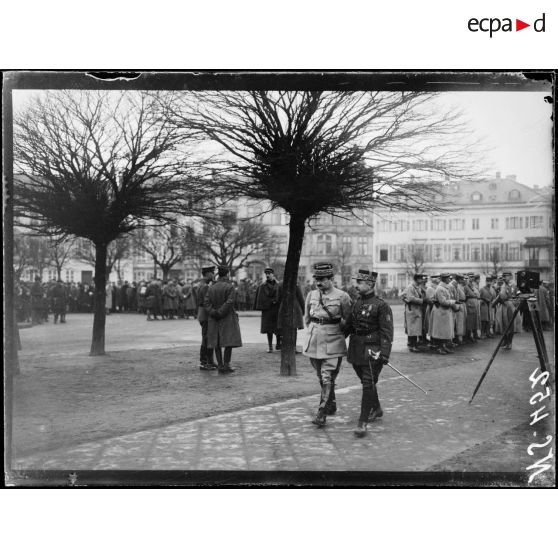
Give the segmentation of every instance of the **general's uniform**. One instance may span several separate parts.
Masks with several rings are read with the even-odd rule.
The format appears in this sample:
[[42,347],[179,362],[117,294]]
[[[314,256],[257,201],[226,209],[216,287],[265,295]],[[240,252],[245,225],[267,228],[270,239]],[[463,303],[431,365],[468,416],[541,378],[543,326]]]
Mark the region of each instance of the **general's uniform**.
[[394,332],[392,311],[389,305],[372,291],[366,295],[362,295],[355,301],[348,326],[351,333],[347,359],[352,365],[362,384],[363,388],[359,423],[368,423],[371,411],[380,411],[380,406],[376,386],[383,364],[382,359],[373,359],[370,352],[378,353],[388,361],[391,352]]
[[[308,328],[306,341],[303,345],[303,354],[309,357],[311,364],[315,370],[321,386],[321,394],[318,415],[314,423],[320,425],[325,424],[325,414],[335,412],[335,382],[340,369],[342,358],[347,353],[344,330],[344,326],[350,317],[351,307],[351,301],[349,295],[345,292],[332,286],[329,291],[323,293],[319,288],[309,292],[305,302],[305,323]],[[314,265],[314,276],[330,279],[333,275],[333,265],[323,262]]]

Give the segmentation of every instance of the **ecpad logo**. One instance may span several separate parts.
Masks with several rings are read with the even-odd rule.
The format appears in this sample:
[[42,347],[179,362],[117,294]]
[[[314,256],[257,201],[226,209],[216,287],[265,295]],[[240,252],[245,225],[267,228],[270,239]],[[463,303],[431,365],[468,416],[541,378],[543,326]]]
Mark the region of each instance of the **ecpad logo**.
[[[495,32],[514,32],[512,18],[480,18],[482,19],[472,18],[468,20],[468,29],[472,32],[488,32],[491,39]],[[545,32],[545,13],[543,13],[541,17],[535,20],[532,27],[535,32]],[[515,21],[515,31],[520,31],[532,25],[516,18]]]

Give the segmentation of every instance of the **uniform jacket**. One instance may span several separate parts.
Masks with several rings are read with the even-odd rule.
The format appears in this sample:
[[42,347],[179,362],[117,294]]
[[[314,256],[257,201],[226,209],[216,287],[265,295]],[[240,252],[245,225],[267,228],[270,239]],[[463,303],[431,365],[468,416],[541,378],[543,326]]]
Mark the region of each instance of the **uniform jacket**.
[[[382,299],[378,297],[373,292],[365,296],[360,296],[354,303],[347,329],[351,334],[347,358],[348,362],[357,365],[367,365],[369,361],[369,349],[375,352],[379,351],[384,356],[389,358],[392,346],[394,329],[392,311],[389,305]],[[357,335],[359,331],[365,332],[370,331],[365,335]]]
[[211,282],[212,281],[208,282],[204,279],[201,280],[197,293],[198,308],[197,319],[202,323],[208,321],[208,316],[207,311],[204,305],[206,295]]
[[422,330],[423,314],[423,300],[421,288],[414,283],[411,283],[406,289],[402,296],[402,298],[405,303],[405,309],[404,313],[405,319],[405,330],[408,336],[421,336],[423,332]]
[[435,305],[432,311],[429,333],[433,338],[447,340],[451,340],[454,336],[454,320],[452,307],[455,303],[455,299],[452,299],[450,291],[448,287],[445,283],[441,282],[436,289],[434,300]]
[[231,281],[224,277],[220,277],[217,281],[207,289],[204,300],[204,306],[208,314],[208,339],[207,343],[209,348],[222,347],[241,347],[242,345],[238,314],[236,312],[234,308],[236,293],[235,288]]
[[491,305],[494,295],[492,288],[486,285],[481,288],[479,292],[480,304],[480,317],[481,321],[491,321],[492,311]]
[[496,306],[496,312],[499,318],[501,330],[501,334],[504,332],[512,317],[515,310],[515,306],[512,300],[514,292],[512,285],[504,283],[501,286],[497,296],[494,300],[492,304]]
[[[346,346],[344,328],[351,315],[351,299],[347,293],[333,286],[328,293],[323,293],[318,289],[312,290],[307,296],[305,303],[305,322],[308,328],[307,340],[304,344],[304,354],[312,358],[321,359],[327,359],[344,356],[346,352]],[[334,318],[341,318],[342,322],[330,324],[319,324],[311,321],[311,318],[330,320],[328,313]],[[323,309],[324,305],[328,312]]]
[[426,290],[426,296],[427,305],[425,309],[425,331],[428,332],[431,319],[431,315],[434,304],[434,298],[437,285],[431,284]]

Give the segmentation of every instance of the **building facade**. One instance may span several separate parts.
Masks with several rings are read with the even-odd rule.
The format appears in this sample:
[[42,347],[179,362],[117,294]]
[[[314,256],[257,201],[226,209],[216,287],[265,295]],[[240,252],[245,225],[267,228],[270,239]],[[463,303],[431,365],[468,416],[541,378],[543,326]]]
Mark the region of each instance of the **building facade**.
[[495,178],[480,182],[459,182],[447,184],[445,193],[436,200],[448,210],[434,214],[414,212],[396,212],[380,208],[374,218],[374,268],[379,274],[379,286],[384,289],[405,287],[414,272],[432,273],[442,271],[479,273],[482,277],[505,270],[514,273],[520,269],[529,268],[540,272],[542,279],[554,281],[553,240],[553,200],[549,189],[531,188],[519,183],[513,175],[502,178],[498,172]]

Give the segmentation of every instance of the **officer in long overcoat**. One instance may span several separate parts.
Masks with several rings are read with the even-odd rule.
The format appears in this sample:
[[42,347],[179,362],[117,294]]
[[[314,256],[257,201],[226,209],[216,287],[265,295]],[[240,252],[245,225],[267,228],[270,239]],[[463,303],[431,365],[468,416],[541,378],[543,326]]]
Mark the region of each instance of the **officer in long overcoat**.
[[492,288],[492,283],[493,279],[491,275],[486,275],[485,285],[479,290],[480,308],[481,332],[481,338],[491,338],[493,337],[490,331],[490,325],[493,320],[492,317],[493,312],[492,303],[494,296]]
[[344,328],[350,316],[351,308],[351,300],[347,293],[333,286],[333,265],[328,262],[320,262],[313,265],[313,275],[316,281],[317,289],[310,291],[307,296],[305,303],[305,323],[308,329],[307,339],[303,346],[303,354],[309,357],[312,366],[316,372],[321,386],[321,395],[317,415],[312,422],[319,427],[326,426],[326,414],[332,414],[336,411],[335,392],[335,382],[340,369],[342,357],[346,355],[346,346]]
[[278,325],[279,308],[282,294],[282,287],[275,277],[273,268],[266,268],[264,272],[266,276],[266,281],[259,286],[256,292],[254,304],[254,310],[259,310],[262,312],[261,317],[261,325],[260,332],[267,335],[268,347],[268,353],[273,352],[273,335],[276,334],[276,350],[281,350],[281,338]]
[[200,348],[200,370],[213,370],[217,368],[213,358],[214,350],[208,348],[207,343],[208,325],[209,317],[206,309],[204,305],[204,301],[208,290],[214,279],[215,273],[215,266],[211,265],[202,267],[202,278],[197,293],[198,308],[197,309],[197,318],[201,326],[202,340]]
[[60,317],[60,323],[66,323],[66,312],[67,296],[65,287],[63,283],[62,279],[58,279],[56,283],[50,288],[49,293],[50,302],[54,317],[55,325]]
[[440,281],[440,274],[435,274],[430,277],[430,283],[427,288],[425,296],[426,298],[427,304],[425,312],[425,332],[429,335],[432,310],[434,306],[434,298],[437,286]]
[[[497,296],[492,303],[493,306],[498,306],[501,313],[501,332],[503,335],[511,320],[515,311],[515,305],[512,299],[515,294],[511,282],[512,272],[505,272],[502,275],[504,279]],[[514,329],[515,324],[513,324],[504,338],[502,348],[506,350],[511,350],[512,348],[513,337],[515,332]]]
[[360,414],[357,427],[354,433],[358,438],[366,435],[368,423],[383,416],[376,385],[383,365],[389,362],[394,332],[392,311],[389,305],[382,299],[376,296],[374,290],[378,273],[367,270],[359,270],[354,278],[357,282],[359,296],[353,306],[350,319],[345,332],[351,334],[347,358],[348,362],[352,364],[362,384],[362,394]]
[[466,301],[465,285],[466,277],[460,274],[456,274],[454,279],[450,284],[454,284],[456,296],[456,303],[459,307],[459,311],[454,314],[454,322],[455,326],[454,337],[457,344],[462,344],[466,331],[467,310]]
[[455,300],[452,296],[448,287],[451,277],[449,273],[440,273],[441,280],[436,289],[434,300],[434,306],[432,313],[429,334],[436,345],[438,354],[446,354],[454,352],[447,346],[454,336],[454,312],[461,311]]
[[479,300],[480,294],[475,282],[475,274],[470,273],[464,286],[464,288],[466,299],[466,308],[467,312],[466,323],[466,336],[468,340],[474,343],[478,340],[479,306]]
[[[226,267],[218,267],[218,281],[210,286],[205,294],[204,305],[208,315],[208,327],[207,342],[208,348],[215,349],[219,373],[230,373],[235,371],[230,365],[232,354],[232,348],[242,346],[241,334],[239,324],[239,319],[234,307],[235,303],[236,291],[228,276],[230,270]],[[220,350],[224,347],[224,356]]]
[[405,325],[405,329],[408,339],[407,346],[411,352],[421,352],[418,348],[418,342],[423,332],[423,313],[426,301],[422,294],[421,285],[423,281],[423,274],[415,274],[413,278],[413,282],[409,284],[402,295],[402,299],[405,304],[404,317]]

